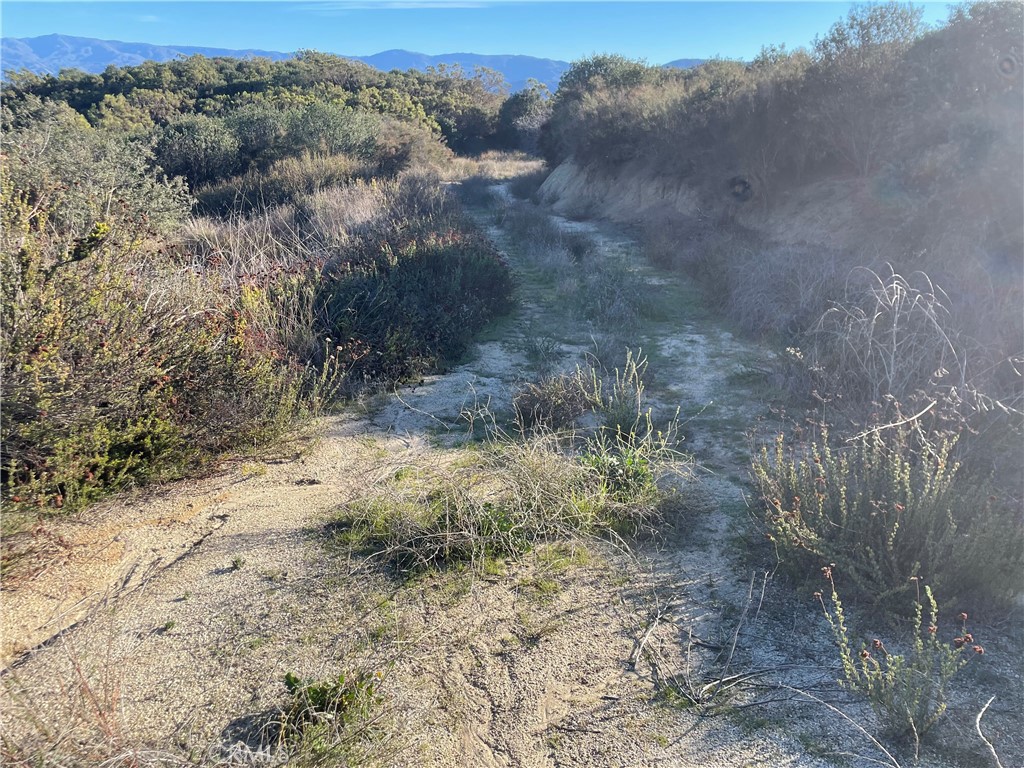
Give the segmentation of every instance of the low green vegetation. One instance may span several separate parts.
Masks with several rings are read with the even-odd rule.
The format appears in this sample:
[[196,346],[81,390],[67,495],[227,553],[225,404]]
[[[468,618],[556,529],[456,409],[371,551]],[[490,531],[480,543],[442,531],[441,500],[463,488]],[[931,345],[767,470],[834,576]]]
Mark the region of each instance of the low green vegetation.
[[289,672],[283,678],[290,700],[271,724],[277,753],[288,758],[289,764],[310,766],[361,763],[375,750],[374,720],[379,717],[384,703],[379,690],[382,678],[380,673],[356,672],[339,674],[336,678],[323,680],[304,680]]
[[[666,493],[658,487],[658,473],[666,468],[646,458],[642,464],[633,457],[656,449],[639,447],[653,442],[649,436],[620,436],[618,440],[584,442],[575,456],[568,441],[550,433],[517,440],[496,437],[454,468],[424,468],[379,482],[366,496],[343,506],[332,529],[334,542],[386,561],[405,574],[463,563],[481,571],[492,558],[519,557],[540,545],[605,533],[633,534],[656,525]],[[669,450],[658,447],[659,457],[667,464]]]
[[[331,527],[334,542],[391,563],[402,574],[460,564],[482,571],[497,558],[516,558],[539,547],[549,554],[567,543],[589,536],[632,536],[657,527],[674,495],[664,481],[669,476],[687,473],[685,458],[676,451],[678,427],[674,418],[662,429],[656,429],[645,401],[643,379],[647,359],[628,350],[624,369],[603,374],[592,367],[530,385],[518,393],[512,435],[493,426],[479,446],[466,448],[452,466],[403,468],[375,485],[368,494],[342,507]],[[579,429],[579,418],[591,411],[606,421],[592,430]]]
[[[875,638],[858,651],[853,646],[831,567],[824,567],[823,572],[831,587],[830,603],[826,603],[820,592],[816,593],[835,637],[843,672],[842,684],[867,699],[881,720],[885,731],[893,738],[912,737],[916,761],[919,754],[921,737],[940,719],[947,709],[951,687],[956,676],[973,657],[983,655],[984,649],[966,629],[967,613],[960,613],[960,632],[953,638],[942,638],[947,629],[939,624],[937,605],[930,587],[925,586],[923,603],[918,580],[908,652],[904,654],[890,652],[882,640]],[[926,605],[928,624],[924,624]]]
[[1024,551],[1024,540],[1013,504],[990,493],[991,488],[969,476],[952,455],[956,438],[941,438],[931,445],[920,432],[907,426],[887,428],[883,426],[839,445],[825,429],[817,439],[789,445],[779,435],[773,448],[763,447],[755,462],[754,473],[767,506],[766,521],[769,536],[784,563],[800,574],[815,570],[821,563],[836,563],[856,597],[891,607],[905,602],[914,589],[913,579],[927,579],[946,600],[1007,605],[1016,587],[1007,575],[1018,571]]
[[[687,474],[686,458],[676,450],[678,429],[675,418],[657,430],[644,396],[645,359],[628,351],[623,369],[608,373],[579,366],[574,374],[552,377],[537,385],[529,385],[518,394],[512,435],[493,425],[480,445],[463,449],[449,465],[400,469],[381,480],[370,492],[343,507],[331,527],[333,541],[392,564],[403,574],[459,564],[484,572],[494,559],[516,558],[541,546],[548,554],[583,536],[632,536],[656,529],[675,493],[664,482],[669,477]],[[589,430],[580,427],[577,420],[589,411],[605,419],[605,423]]]

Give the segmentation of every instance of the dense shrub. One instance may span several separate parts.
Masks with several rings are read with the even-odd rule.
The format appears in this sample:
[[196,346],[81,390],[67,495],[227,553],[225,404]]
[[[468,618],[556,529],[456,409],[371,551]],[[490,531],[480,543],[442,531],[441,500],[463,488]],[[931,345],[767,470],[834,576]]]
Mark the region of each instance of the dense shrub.
[[[354,179],[392,178],[413,166],[423,169],[452,158],[451,153],[437,141],[437,137],[421,128],[389,119],[379,119],[346,110],[327,118],[311,107],[299,113],[284,113],[280,118],[282,129],[291,120],[302,125],[301,130],[281,134],[275,149],[264,152],[245,173],[199,187],[196,192],[202,213],[225,215],[233,211],[246,211],[289,203],[330,188],[341,186]],[[321,134],[326,125],[330,127],[329,134]],[[264,119],[256,112],[257,121]]]
[[285,153],[285,140],[288,130],[288,115],[286,111],[264,103],[250,103],[237,109],[225,116],[224,122],[236,139],[241,163],[244,168],[262,168]]
[[1009,499],[997,497],[988,481],[968,475],[953,457],[955,438],[929,436],[909,424],[872,429],[840,446],[830,442],[827,430],[807,444],[788,445],[782,436],[755,456],[753,471],[765,504],[765,520],[770,536],[784,564],[805,574],[817,571],[822,564],[834,563],[860,598],[890,606],[904,602],[913,589],[912,577],[926,579],[944,601],[956,598],[982,603],[1003,603],[1021,587],[1011,575],[1019,572],[1024,551],[1024,532]]
[[510,95],[502,104],[498,114],[498,140],[507,148],[520,149],[534,154],[539,148],[540,131],[543,125],[550,116],[550,94],[546,86],[533,80],[530,86]]
[[[81,117],[65,107],[46,103],[35,116],[37,122],[28,127],[6,133],[4,140],[7,161],[4,165],[5,201],[12,203],[20,196],[29,204],[33,231],[40,231],[47,227],[55,232],[54,245],[61,247],[74,240],[86,238],[100,220],[110,227],[106,240],[125,244],[140,236],[171,233],[184,219],[191,202],[181,182],[160,182],[148,169],[153,155],[146,146],[119,135],[91,129]],[[59,261],[63,254],[53,251],[47,257]]]
[[[238,144],[238,171],[271,162],[283,154],[325,150],[359,154],[352,140],[359,133],[356,143],[374,138],[359,126],[372,125],[379,115],[442,139],[455,151],[477,152],[497,144],[497,113],[504,101],[504,86],[498,74],[481,68],[469,74],[458,67],[440,67],[428,72],[404,71],[383,72],[347,58],[305,50],[288,60],[206,58],[200,55],[162,63],[149,61],[134,67],[109,67],[99,76],[68,68],[57,75],[14,74],[3,83],[4,126],[24,124],[41,100],[63,103],[89,119],[93,125],[135,134],[159,135],[164,127],[187,117],[206,117],[218,122]],[[207,122],[189,129],[212,135],[215,124]],[[209,177],[193,180],[194,184],[210,181]]]
[[[273,313],[265,285],[225,286],[214,270],[186,270],[170,259],[163,234],[182,223],[185,199],[179,186],[161,184],[146,173],[143,154],[130,149],[121,140],[81,125],[51,123],[49,153],[37,152],[36,133],[14,134],[3,167],[3,277],[2,352],[5,401],[2,419],[4,496],[16,503],[65,508],[83,505],[107,490],[150,478],[176,474],[220,450],[265,439],[285,428],[302,405],[307,372],[288,356],[274,330]],[[120,198],[112,201],[109,189],[120,190]]]
[[447,232],[398,237],[386,241],[364,240],[349,261],[329,272],[324,291],[331,334],[352,358],[353,369],[365,377],[401,380],[458,358],[467,348],[474,334],[492,318],[504,313],[510,306],[511,272],[491,244],[480,235],[453,230]]
[[344,154],[363,159],[371,157],[376,147],[375,136],[382,122],[378,116],[328,103],[315,102],[302,108],[290,110],[287,115],[287,142],[290,153],[309,151],[325,154]]
[[289,348],[304,359],[323,355],[317,344],[330,343],[348,374],[347,388],[354,389],[371,380],[401,380],[441,366],[463,354],[472,337],[486,322],[510,308],[511,276],[506,264],[488,242],[464,223],[453,195],[431,174],[406,174],[395,180],[359,181],[309,194],[299,194],[286,183],[284,187],[297,201],[225,223],[206,218],[193,227],[190,243],[208,257],[232,264],[231,272],[303,276],[298,286],[277,302]]
[[1024,137],[1019,129],[1024,82],[1017,55],[1024,14],[1016,3],[974,3],[954,9],[947,24],[929,32],[920,25],[920,10],[904,4],[892,3],[855,8],[805,52],[768,46],[749,64],[714,59],[692,70],[668,70],[599,55],[574,63],[559,86],[542,142],[550,166],[572,159],[590,171],[611,172],[631,161],[639,171],[682,181],[699,194],[701,211],[727,217],[735,212],[736,202],[727,192],[727,180],[740,177],[749,185],[743,205],[761,210],[774,208],[793,187],[825,177],[858,175],[869,180],[877,203],[870,211],[872,233],[900,258],[900,250],[924,255],[926,262],[912,265],[946,285],[960,271],[962,251],[982,245],[984,252],[1018,255],[1024,241],[1024,218],[1020,214]]
[[120,135],[94,129],[63,107],[40,110],[41,124],[10,132],[2,167],[2,354],[5,391],[2,427],[4,496],[16,505],[70,509],[130,483],[178,475],[228,449],[258,444],[277,435],[334,394],[347,375],[350,390],[367,379],[408,377],[460,355],[479,326],[508,307],[511,285],[508,268],[482,237],[464,229],[457,206],[435,177],[407,175],[398,180],[348,183],[353,161],[341,155],[280,159],[267,179],[269,193],[252,216],[236,211],[230,219],[185,221],[190,201],[180,181],[159,181],[149,167],[146,148]]
[[188,180],[193,189],[203,184],[228,176],[239,167],[239,145],[237,139],[221,120],[201,115],[188,115],[180,118],[163,129],[155,148],[157,162],[168,176],[183,176]]

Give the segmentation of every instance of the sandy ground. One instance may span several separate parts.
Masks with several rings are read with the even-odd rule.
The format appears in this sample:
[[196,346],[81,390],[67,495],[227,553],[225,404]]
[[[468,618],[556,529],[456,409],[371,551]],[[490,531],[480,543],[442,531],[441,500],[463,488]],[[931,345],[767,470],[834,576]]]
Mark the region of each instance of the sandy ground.
[[[445,574],[400,584],[367,560],[325,549],[322,534],[336,507],[405,467],[449,462],[466,430],[465,413],[506,411],[515,387],[531,375],[523,351],[525,336],[545,328],[570,367],[599,332],[525,281],[520,308],[458,368],[372,402],[365,412],[324,419],[312,434],[281,446],[271,455],[232,463],[216,476],[129,494],[91,510],[86,518],[49,523],[13,543],[27,553],[3,583],[3,729],[7,758],[13,744],[62,764],[96,764],[112,755],[133,753],[137,764],[275,765],[276,755],[260,746],[260,729],[285,700],[284,674],[320,680],[356,667],[379,670],[388,712],[369,762],[406,766],[803,766],[886,764],[887,758],[850,722],[810,696],[823,699],[870,727],[872,714],[835,686],[837,660],[827,626],[809,597],[774,579],[766,553],[737,556],[751,528],[746,468],[747,430],[769,413],[770,390],[750,372],[766,369],[771,353],[738,339],[695,305],[691,286],[642,268],[645,279],[680,305],[670,319],[637,329],[629,342],[651,355],[652,401],[662,413],[681,408],[687,448],[699,462],[695,480],[684,483],[685,511],[657,538],[626,548],[596,541],[575,543],[585,554],[563,568],[530,556],[493,575]],[[1006,766],[1024,764],[1019,724],[1023,690],[1016,627],[989,627],[991,666],[976,670],[936,741],[923,751],[921,765],[983,765],[992,760],[973,732],[973,718],[988,695],[999,694],[985,725]],[[621,232],[557,218],[560,227],[584,231],[598,243],[598,258],[634,258],[634,244]],[[518,269],[517,249],[488,212],[479,219]],[[666,695],[668,678],[700,703]]]

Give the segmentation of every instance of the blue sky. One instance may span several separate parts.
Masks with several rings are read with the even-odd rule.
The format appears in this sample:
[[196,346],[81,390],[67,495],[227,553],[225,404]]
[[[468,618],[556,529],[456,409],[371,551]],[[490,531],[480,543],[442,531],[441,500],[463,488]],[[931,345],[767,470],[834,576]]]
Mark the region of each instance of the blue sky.
[[[4,36],[29,37],[53,33],[134,42],[290,51],[306,48],[352,55],[366,55],[397,47],[431,54],[466,52],[490,54],[516,53],[570,61],[595,53],[616,53],[658,64],[678,58],[752,58],[764,43],[785,44],[790,48],[805,46],[848,12],[849,2],[618,2],[514,0],[358,0],[267,2],[21,2],[4,0],[0,6],[0,25]],[[947,3],[923,3],[926,22],[935,23],[947,17]]]

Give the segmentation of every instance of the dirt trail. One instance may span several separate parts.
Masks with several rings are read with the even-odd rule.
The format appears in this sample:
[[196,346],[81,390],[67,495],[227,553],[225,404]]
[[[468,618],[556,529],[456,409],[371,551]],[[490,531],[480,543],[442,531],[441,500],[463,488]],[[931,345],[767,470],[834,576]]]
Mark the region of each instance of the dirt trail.
[[554,217],[559,227],[583,232],[596,241],[595,259],[627,258],[656,292],[672,304],[666,318],[643,325],[628,342],[650,356],[652,402],[662,411],[681,408],[687,447],[700,461],[699,482],[686,486],[689,511],[672,534],[631,553],[595,542],[567,568],[527,560],[486,579],[449,575],[396,585],[358,559],[327,555],[317,535],[334,509],[398,467],[443,462],[467,427],[460,416],[485,404],[492,413],[508,409],[513,388],[528,375],[524,345],[539,327],[551,335],[565,365],[573,365],[602,334],[531,282],[516,245],[500,226],[500,212],[478,214],[525,281],[521,307],[462,366],[383,399],[370,413],[324,419],[318,437],[288,444],[279,456],[237,463],[215,477],[127,495],[91,511],[89,523],[59,522],[34,535],[49,542],[23,574],[6,582],[1,606],[6,659],[17,658],[4,674],[2,719],[5,733],[28,739],[45,723],[55,751],[98,740],[151,745],[158,754],[236,764],[270,764],[257,746],[252,729],[282,703],[285,672],[320,680],[359,663],[386,671],[392,750],[377,755],[386,764],[416,766],[812,766],[832,764],[805,747],[831,732],[829,746],[872,754],[870,744],[836,742],[833,718],[823,708],[782,702],[775,721],[756,716],[702,717],[702,710],[656,699],[656,678],[672,673],[698,687],[730,673],[793,668],[790,683],[812,687],[836,676],[819,662],[829,656],[820,621],[786,602],[762,569],[737,563],[731,538],[746,527],[744,430],[765,412],[755,372],[765,367],[767,352],[738,340],[700,310],[692,286],[639,265],[633,243],[620,232]]

